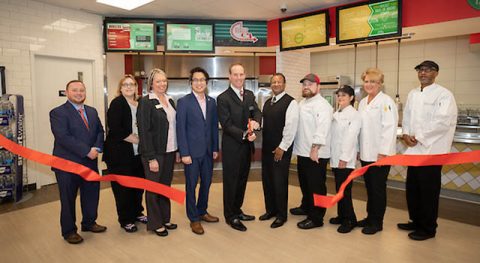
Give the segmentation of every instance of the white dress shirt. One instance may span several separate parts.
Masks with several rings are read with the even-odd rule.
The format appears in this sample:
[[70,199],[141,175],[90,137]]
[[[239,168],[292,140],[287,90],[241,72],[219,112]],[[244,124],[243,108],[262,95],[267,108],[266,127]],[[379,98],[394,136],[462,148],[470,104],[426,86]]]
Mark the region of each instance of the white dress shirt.
[[318,93],[318,94],[310,98],[304,99],[299,102],[299,121],[296,136],[294,142],[293,153],[299,156],[305,157],[309,157],[312,146],[314,144],[320,145],[318,152],[318,158],[330,158],[330,129],[332,120],[333,110],[332,106]]
[[358,110],[360,114],[362,123],[360,134],[360,160],[368,162],[376,162],[379,154],[390,156],[396,154],[396,134],[398,122],[398,112],[395,103],[392,98],[380,91],[368,104],[368,96],[361,100]]
[[337,111],[333,114],[333,118],[331,130],[331,145],[330,143],[331,155],[330,164],[331,168],[338,168],[339,162],[341,160],[347,162],[346,168],[355,169],[358,149],[358,137],[361,126],[361,122],[360,115],[355,108],[350,105],[342,109]]
[[243,101],[243,95],[242,97],[241,92],[242,90],[244,95],[244,87],[243,87],[240,89],[236,88],[232,85],[230,85],[230,87],[236,94],[241,101]]
[[[292,144],[294,140],[297,130],[299,115],[298,103],[294,100],[292,100],[286,110],[285,123],[282,134],[282,140],[278,147],[284,151],[287,151]],[[272,97],[272,102],[275,97],[275,103],[279,101],[286,93],[285,91]]]
[[158,97],[154,92],[150,92],[149,95],[149,99],[157,99],[160,103],[160,107],[163,108],[166,113],[168,122],[169,122],[169,126],[167,138],[166,152],[168,153],[176,151],[178,147],[177,148],[176,129],[176,112],[172,105],[170,105],[169,100],[173,98],[171,97],[166,94],[164,95],[167,101],[168,105],[163,105],[159,98]]
[[457,115],[457,106],[453,94],[447,89],[434,83],[426,87],[422,91],[420,87],[414,89],[409,92],[403,115],[402,128],[403,134],[414,136],[418,142],[416,146],[407,148],[405,154],[438,154],[449,153],[450,151],[456,127]]

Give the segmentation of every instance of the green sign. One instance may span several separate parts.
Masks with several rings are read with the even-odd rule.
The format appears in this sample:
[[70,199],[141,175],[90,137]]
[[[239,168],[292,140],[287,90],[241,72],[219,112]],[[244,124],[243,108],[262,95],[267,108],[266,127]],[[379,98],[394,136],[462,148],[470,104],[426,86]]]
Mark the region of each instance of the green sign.
[[398,2],[396,0],[392,1],[389,1],[376,4],[370,4],[369,7],[371,11],[371,15],[368,21],[371,28],[370,36],[376,36],[397,33],[398,29]]
[[107,50],[110,51],[156,51],[155,36],[155,25],[152,23],[107,23],[106,27],[107,41]]
[[480,10],[480,0],[468,0],[468,2],[472,8],[477,9],[475,10]]
[[213,52],[214,48],[213,43],[213,24],[166,24],[166,51],[172,51]]

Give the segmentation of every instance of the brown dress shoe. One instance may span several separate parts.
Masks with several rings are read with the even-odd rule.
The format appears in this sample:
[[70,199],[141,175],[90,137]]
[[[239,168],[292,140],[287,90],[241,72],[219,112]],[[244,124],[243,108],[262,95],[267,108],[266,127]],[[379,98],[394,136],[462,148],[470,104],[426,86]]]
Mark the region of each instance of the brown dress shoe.
[[66,241],[71,244],[78,244],[82,242],[83,242],[83,238],[77,233],[76,232],[71,234],[70,234],[66,237],[65,238]]
[[197,221],[195,222],[191,222],[190,225],[193,233],[194,232],[196,234],[200,235],[204,234],[204,230],[200,222],[201,221]]
[[206,222],[212,223],[217,222],[219,222],[219,218],[211,215],[208,213],[204,214],[206,215],[201,216],[201,220],[205,221]]
[[81,230],[84,232],[88,232],[99,233],[104,232],[108,229],[106,228],[108,227],[99,225],[96,223],[95,222],[92,226],[88,227],[83,227],[83,225]]

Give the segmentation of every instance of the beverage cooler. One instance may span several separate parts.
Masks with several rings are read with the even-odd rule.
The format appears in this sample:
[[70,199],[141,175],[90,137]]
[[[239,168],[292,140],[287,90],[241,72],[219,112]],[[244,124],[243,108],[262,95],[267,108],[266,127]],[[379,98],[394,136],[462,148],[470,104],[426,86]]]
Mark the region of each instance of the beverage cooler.
[[[22,199],[23,189],[23,158],[13,154],[2,147],[0,147],[0,202],[13,201],[19,201]],[[7,138],[23,146],[24,138],[23,134],[24,111],[23,96],[19,95],[4,94],[0,99],[0,133]]]

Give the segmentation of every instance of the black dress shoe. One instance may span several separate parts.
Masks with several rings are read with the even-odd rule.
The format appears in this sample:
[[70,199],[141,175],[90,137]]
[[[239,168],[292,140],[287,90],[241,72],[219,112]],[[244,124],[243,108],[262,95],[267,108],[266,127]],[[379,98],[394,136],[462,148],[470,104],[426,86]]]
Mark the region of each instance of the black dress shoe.
[[298,223],[297,222],[297,227],[305,230],[323,226],[323,222],[321,223],[316,223],[310,219],[309,220],[308,218],[304,220]]
[[372,235],[377,233],[378,232],[383,230],[383,228],[382,226],[374,225],[367,225],[362,229],[362,233],[368,235]]
[[243,221],[251,221],[255,220],[255,216],[251,215],[247,215],[247,214],[242,213],[238,216],[238,220],[239,219]]
[[348,233],[352,231],[356,226],[356,221],[345,221],[338,227],[337,232],[342,233]]
[[244,232],[245,231],[247,230],[246,226],[242,223],[240,219],[236,218],[232,220],[229,223],[229,224],[233,229]]
[[421,241],[436,237],[435,236],[435,234],[429,234],[423,231],[415,231],[413,232],[408,234],[409,238],[413,240],[420,241]]
[[341,225],[342,223],[342,218],[341,218],[337,216],[338,217],[334,217],[329,219],[329,223],[335,225]]
[[129,223],[121,226],[126,232],[131,233],[136,232],[138,230],[135,224],[131,223]]
[[164,237],[168,236],[168,232],[167,228],[163,227],[163,229],[164,230],[159,230],[162,229],[162,228],[160,228],[154,231],[158,236]]
[[262,221],[268,220],[274,217],[275,215],[271,213],[268,212],[264,214],[259,217],[259,220]]
[[367,226],[368,226],[369,223],[367,218],[366,218],[364,219],[363,219],[357,222],[357,226],[363,228]]
[[168,223],[164,224],[164,227],[169,230],[172,230],[177,229],[178,225],[177,227],[177,224],[171,223]]
[[286,220],[280,218],[276,218],[272,223],[270,227],[273,228],[277,228],[283,226],[286,221]]
[[307,215],[307,213],[304,209],[300,207],[295,207],[297,208],[292,208],[289,210],[292,215]]
[[399,229],[409,231],[414,231],[416,230],[416,226],[413,222],[409,222],[407,223],[398,223],[397,226]]
[[88,227],[83,227],[82,225],[81,231],[84,232],[88,232],[99,233],[104,232],[108,229],[107,228],[106,226],[99,225],[96,223],[94,223],[94,224]]

